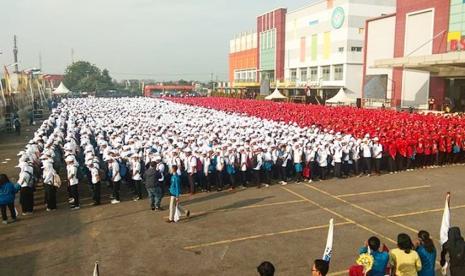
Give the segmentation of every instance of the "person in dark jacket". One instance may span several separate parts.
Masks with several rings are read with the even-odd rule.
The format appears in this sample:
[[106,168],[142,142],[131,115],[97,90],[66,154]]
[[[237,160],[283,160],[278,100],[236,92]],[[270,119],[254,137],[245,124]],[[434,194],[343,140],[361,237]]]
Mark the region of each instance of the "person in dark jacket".
[[444,243],[443,248],[441,254],[441,258],[440,262],[441,266],[444,266],[446,261],[445,256],[449,253],[449,259],[451,276],[461,276],[465,275],[465,242],[462,236],[458,227],[451,227],[448,232],[448,242]]
[[150,166],[145,172],[143,175],[144,182],[150,201],[151,210],[155,210],[156,208],[156,185],[158,186],[156,165],[157,166],[156,162],[151,161],[153,162],[150,162]]
[[15,194],[19,191],[20,187],[18,184],[13,184],[8,178],[6,174],[0,174],[0,207],[2,216],[3,224],[8,224],[8,219],[6,210],[7,206],[10,211],[13,222],[17,221],[16,220],[16,211],[14,205],[15,198]]

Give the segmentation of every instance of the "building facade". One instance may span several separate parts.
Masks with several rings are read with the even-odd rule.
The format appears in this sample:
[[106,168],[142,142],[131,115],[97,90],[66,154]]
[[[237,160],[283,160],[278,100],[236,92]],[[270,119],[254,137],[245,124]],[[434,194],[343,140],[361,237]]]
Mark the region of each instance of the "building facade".
[[[462,0],[428,0],[406,1],[398,0],[395,14],[391,16],[367,21],[368,33],[366,43],[367,49],[363,87],[366,98],[383,96],[381,92],[375,95],[366,87],[372,85],[371,80],[376,79],[381,80],[384,76],[388,76],[388,82],[385,97],[393,107],[400,108],[413,107],[419,109],[443,109],[446,105],[457,111],[463,111],[465,107],[465,69],[465,55],[461,50],[465,49],[465,5]],[[378,25],[383,25],[390,30],[395,29],[394,38],[387,41],[381,41],[385,38],[370,34],[370,29],[379,29]],[[385,43],[390,43],[386,47],[390,50],[390,54],[379,51],[376,46]]]
[[286,17],[285,68],[285,86],[295,94],[305,92],[309,94],[315,94],[324,99],[330,98],[342,88],[353,98],[359,98],[363,95],[360,90],[363,74],[363,52],[365,33],[365,21],[370,18],[395,12],[395,0],[323,0],[309,5],[288,13]]
[[259,70],[259,81],[263,80],[272,82],[277,81],[284,81],[284,69],[285,47],[285,29],[287,8],[279,8],[257,17],[258,52]]
[[257,32],[250,32],[248,33],[242,33],[236,36],[234,39],[230,40],[229,61],[229,80],[231,92],[236,93],[240,93],[245,91],[249,88],[258,87],[258,60],[257,37]]

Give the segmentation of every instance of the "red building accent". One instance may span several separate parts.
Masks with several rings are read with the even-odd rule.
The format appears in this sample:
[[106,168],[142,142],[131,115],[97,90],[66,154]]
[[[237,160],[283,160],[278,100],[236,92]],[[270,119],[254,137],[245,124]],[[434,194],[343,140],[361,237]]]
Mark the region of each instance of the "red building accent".
[[260,66],[260,57],[259,53],[260,49],[260,33],[269,30],[276,28],[276,54],[275,79],[282,81],[284,80],[284,69],[285,47],[285,26],[287,9],[281,8],[257,17],[257,44],[258,52],[257,62]]
[[155,90],[156,91],[167,91],[165,90],[172,91],[181,91],[188,92],[193,90],[194,88],[195,87],[191,86],[171,85],[148,85],[144,86],[144,96],[148,97],[149,95],[150,97],[151,92]]

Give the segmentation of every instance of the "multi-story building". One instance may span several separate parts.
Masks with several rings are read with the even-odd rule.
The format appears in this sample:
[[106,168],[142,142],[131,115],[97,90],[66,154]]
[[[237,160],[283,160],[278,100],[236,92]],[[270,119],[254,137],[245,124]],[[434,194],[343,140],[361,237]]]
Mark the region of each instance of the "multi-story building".
[[285,46],[285,27],[287,10],[284,8],[278,8],[257,17],[258,50],[259,72],[259,81],[268,80],[271,82],[284,80],[284,68]]
[[257,74],[258,70],[258,60],[257,37],[257,32],[250,32],[248,33],[242,33],[236,36],[234,39],[230,40],[229,63],[229,79],[231,92],[236,93],[243,93],[252,90],[258,90],[259,87]]
[[[398,0],[396,12],[391,15],[367,21],[366,56],[364,80],[364,97],[374,101],[378,99],[387,100],[393,107],[400,108],[414,107],[420,109],[440,109],[448,105],[455,111],[465,111],[465,53],[461,52],[465,47],[465,3],[461,0],[422,0],[410,1]],[[373,94],[373,86],[378,90]]]
[[369,18],[395,12],[395,0],[323,0],[287,13],[286,17],[285,40],[285,81],[283,85],[291,94],[313,93],[325,99],[332,97],[340,88],[344,88],[347,94],[354,98],[361,98],[361,85],[363,74],[363,52],[365,32],[365,21]]

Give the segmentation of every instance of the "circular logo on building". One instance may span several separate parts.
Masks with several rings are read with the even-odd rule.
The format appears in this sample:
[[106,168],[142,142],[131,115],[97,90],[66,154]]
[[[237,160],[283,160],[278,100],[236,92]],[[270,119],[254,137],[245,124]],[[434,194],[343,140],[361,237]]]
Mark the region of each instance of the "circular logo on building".
[[335,8],[332,14],[332,18],[331,20],[333,28],[337,29],[341,28],[344,22],[345,17],[345,13],[343,8],[342,7],[338,7],[336,8]]

